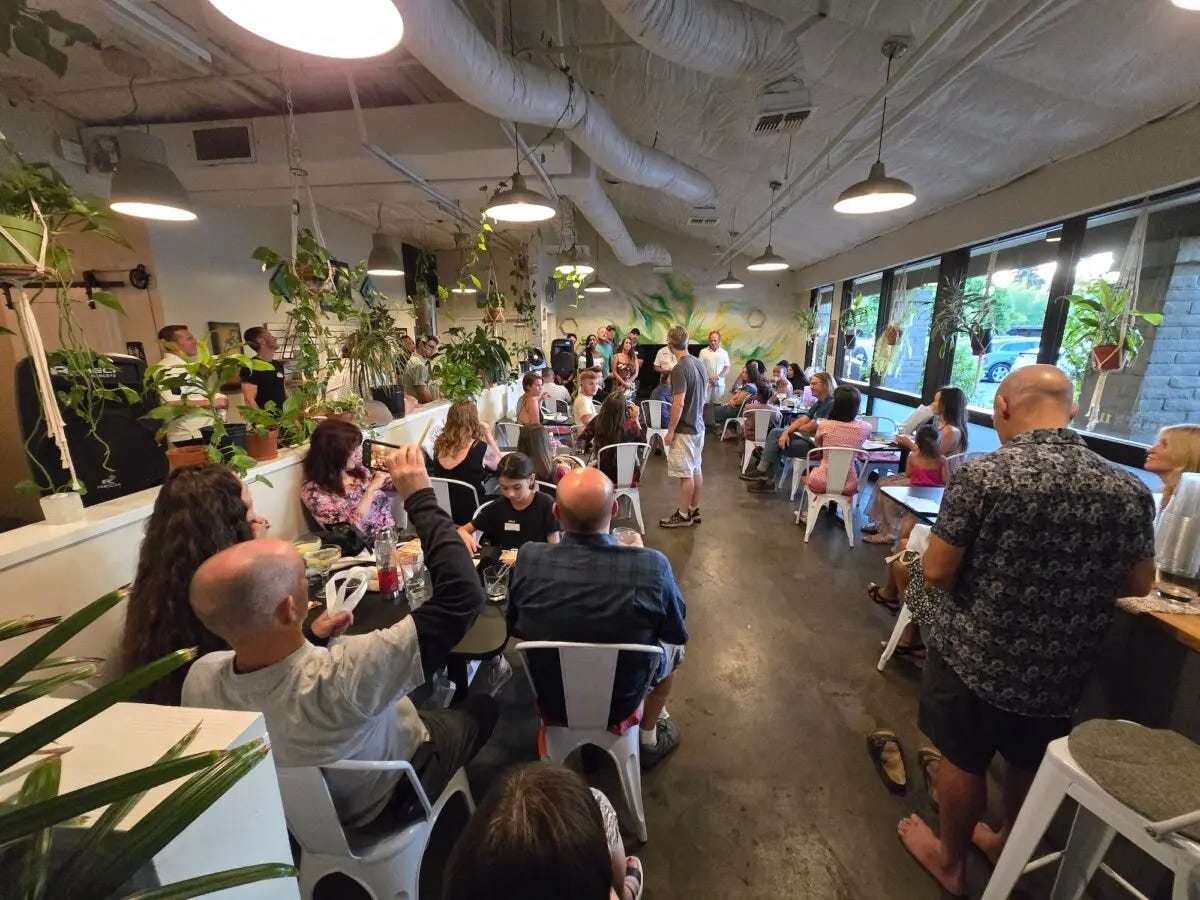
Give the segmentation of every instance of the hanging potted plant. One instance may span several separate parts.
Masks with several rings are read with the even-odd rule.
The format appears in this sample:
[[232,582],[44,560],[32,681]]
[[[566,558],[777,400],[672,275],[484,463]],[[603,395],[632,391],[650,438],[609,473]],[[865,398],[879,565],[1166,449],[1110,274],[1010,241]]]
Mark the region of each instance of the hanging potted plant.
[[931,332],[943,340],[943,349],[952,344],[958,335],[964,335],[969,339],[972,356],[980,357],[988,351],[996,324],[998,295],[991,291],[982,291],[970,286],[966,278],[958,282],[948,283],[941,306],[937,310],[931,325]]
[[489,291],[478,293],[476,302],[478,307],[484,310],[487,321],[491,323],[499,323],[504,321],[504,314],[505,298],[503,293],[489,285]]
[[528,244],[518,252],[514,254],[510,274],[510,294],[513,299],[514,309],[520,321],[532,328],[537,324],[537,306],[533,288],[533,274],[529,259]]
[[[385,404],[395,417],[403,417],[405,411],[403,386],[399,383],[400,373],[408,361],[410,353],[402,341],[404,333],[397,325],[383,295],[373,291],[368,296],[366,306],[357,314],[358,326],[346,339],[345,350],[351,383],[362,397],[369,397]],[[322,405],[328,416],[329,404]]]
[[1090,361],[1093,369],[1100,372],[1120,370],[1136,358],[1144,341],[1137,320],[1157,326],[1162,322],[1162,314],[1142,311],[1133,308],[1133,298],[1130,289],[1115,288],[1102,278],[1087,282],[1082,292],[1067,297],[1071,313],[1068,323],[1066,344],[1090,347]]
[[865,330],[870,320],[870,311],[864,296],[860,294],[853,298],[850,306],[843,311],[841,322],[844,346],[846,350],[853,349],[859,336],[860,329]]
[[796,323],[806,334],[806,341],[811,342],[815,341],[817,335],[818,319],[818,313],[816,308],[810,305],[805,305],[797,308],[794,314],[794,319]]

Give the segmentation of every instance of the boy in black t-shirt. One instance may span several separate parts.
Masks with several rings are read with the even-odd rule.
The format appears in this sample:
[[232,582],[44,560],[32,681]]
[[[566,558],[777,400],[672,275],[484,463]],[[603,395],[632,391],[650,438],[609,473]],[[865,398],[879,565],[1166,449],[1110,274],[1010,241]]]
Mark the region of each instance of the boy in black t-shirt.
[[529,541],[557,543],[560,536],[560,527],[553,511],[553,501],[549,495],[537,490],[532,461],[523,453],[513,452],[502,457],[497,472],[502,497],[489,503],[477,513],[473,521],[457,529],[472,552],[477,552],[481,543],[503,550],[516,550]]

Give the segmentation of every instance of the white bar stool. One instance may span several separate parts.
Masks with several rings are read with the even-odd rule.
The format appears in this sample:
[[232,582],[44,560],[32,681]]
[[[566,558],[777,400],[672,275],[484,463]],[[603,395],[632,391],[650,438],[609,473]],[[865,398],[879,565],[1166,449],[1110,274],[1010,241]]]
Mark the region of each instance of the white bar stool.
[[[1081,769],[1068,749],[1067,737],[1051,742],[1002,854],[981,900],[1005,900],[1022,874],[1062,858],[1050,900],[1079,900],[1117,832],[1174,873],[1172,900],[1186,900],[1199,896],[1188,887],[1200,878],[1200,844],[1174,832],[1200,820],[1200,810],[1163,822],[1152,822],[1113,797]],[[1063,800],[1069,797],[1080,804],[1064,851],[1030,861],[1033,853]],[[1105,872],[1136,896],[1143,896],[1105,865]]]

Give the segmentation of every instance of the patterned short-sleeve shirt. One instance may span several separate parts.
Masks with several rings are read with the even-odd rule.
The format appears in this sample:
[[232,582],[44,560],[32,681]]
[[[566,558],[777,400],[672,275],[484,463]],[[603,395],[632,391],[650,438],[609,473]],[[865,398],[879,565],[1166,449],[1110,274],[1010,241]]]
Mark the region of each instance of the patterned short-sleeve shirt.
[[993,453],[958,467],[945,493],[932,535],[965,551],[955,587],[933,623],[932,642],[963,681],[977,696],[1002,709],[1029,716],[1069,716],[1075,708],[1112,613],[1120,586],[1134,565],[1153,555],[1154,499],[1139,479],[1100,458],[1070,429],[1043,429],[1020,434]]

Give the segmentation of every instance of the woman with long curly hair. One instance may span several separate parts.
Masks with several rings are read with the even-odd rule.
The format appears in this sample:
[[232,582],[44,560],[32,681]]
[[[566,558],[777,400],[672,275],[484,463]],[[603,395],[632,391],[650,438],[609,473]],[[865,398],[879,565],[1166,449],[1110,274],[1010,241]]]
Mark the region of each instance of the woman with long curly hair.
[[362,460],[362,433],[357,426],[343,421],[330,419],[321,423],[312,434],[309,450],[303,462],[303,479],[300,490],[301,500],[316,522],[325,527],[348,524],[363,535],[394,526],[390,497],[391,483],[386,473],[368,470]]
[[[141,545],[135,579],[128,600],[119,657],[120,671],[126,673],[179,649],[197,647],[201,654],[226,648],[224,642],[203,627],[191,609],[188,598],[189,584],[197,568],[213,555],[233,545],[263,535],[270,524],[255,515],[250,497],[240,479],[229,469],[213,462],[171,471],[160,490]],[[138,701],[179,706],[182,685],[187,669],[183,666],[144,690]]]
[[[492,435],[479,419],[476,405],[470,401],[458,401],[450,407],[442,430],[435,440],[433,456],[428,465],[430,476],[465,482],[475,488],[480,500],[488,493],[489,482],[493,483],[496,469],[502,455]],[[451,493],[452,517],[457,525],[467,524],[474,513],[474,507],[468,508],[470,501],[464,498],[465,492],[457,491]]]

